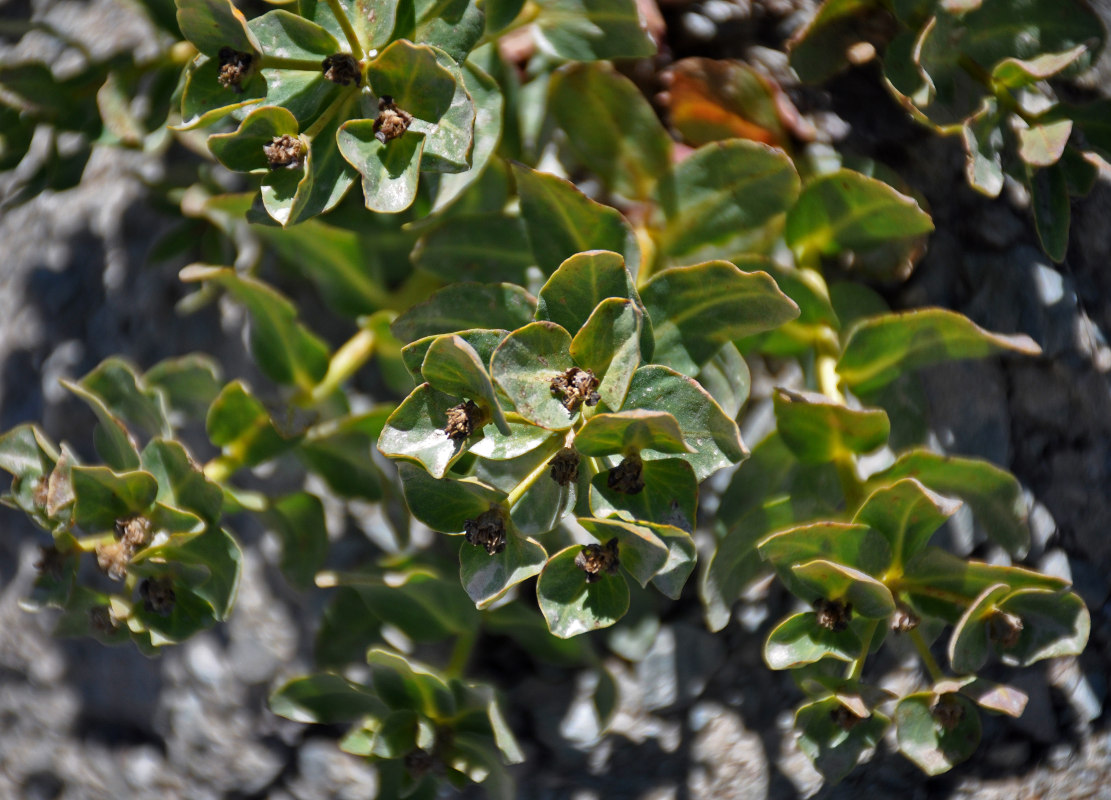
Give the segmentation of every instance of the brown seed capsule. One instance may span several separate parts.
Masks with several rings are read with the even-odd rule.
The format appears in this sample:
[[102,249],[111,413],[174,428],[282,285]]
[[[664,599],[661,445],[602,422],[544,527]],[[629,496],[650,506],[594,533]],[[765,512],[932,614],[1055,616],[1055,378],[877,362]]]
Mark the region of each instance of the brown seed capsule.
[[349,85],[353,83],[356,87],[361,85],[361,75],[359,65],[355,58],[349,54],[343,53],[339,53],[326,57],[322,62],[322,71],[326,79],[340,85]]
[[138,590],[146,611],[161,616],[169,616],[173,611],[176,599],[172,581],[169,577],[147,578],[139,584]]
[[383,144],[399,137],[407,130],[413,120],[412,115],[397,106],[390,95],[383,95],[379,100],[378,106],[379,112],[373,124],[374,136]]
[[56,546],[40,546],[40,557],[33,565],[38,572],[43,576],[57,580],[62,577],[65,555],[58,550]]
[[488,421],[488,416],[485,411],[472,401],[468,400],[447,410],[447,425],[442,429],[448,437],[454,441],[468,438],[472,433],[485,425]]
[[253,54],[245,52],[237,51],[230,47],[222,47],[218,54],[219,62],[219,68],[218,83],[225,88],[232,88],[239,92],[243,91],[242,84],[249,76],[253,62]]
[[273,170],[281,168],[294,169],[298,168],[302,165],[305,152],[304,142],[298,137],[288,134],[277,137],[274,137],[270,143],[263,146],[263,150],[268,162],[269,168]]
[[957,727],[964,717],[964,708],[954,696],[949,693],[938,698],[931,710],[932,717],[944,731],[951,731]]
[[645,487],[643,476],[643,463],[638,454],[628,454],[619,465],[609,470],[607,477],[607,486],[612,490],[619,493],[631,495],[640,493]]
[[583,370],[577,367],[573,367],[551,379],[550,386],[551,392],[560,397],[563,405],[568,411],[574,413],[584,403],[589,406],[597,405],[600,399],[597,390],[599,381],[591,370]]
[[98,565],[112,580],[121,581],[126,577],[126,570],[132,555],[131,550],[120,541],[96,544],[95,553]]
[[482,514],[476,519],[465,520],[464,526],[465,540],[475,547],[483,547],[489,555],[496,555],[505,549],[507,541],[507,535],[505,525],[500,511],[492,508]]
[[593,583],[600,579],[602,573],[613,575],[617,573],[620,564],[619,559],[618,541],[616,537],[606,542],[604,546],[596,544],[585,545],[575,558],[574,565],[586,573],[586,583]]
[[830,719],[840,728],[845,731],[850,731],[864,719],[858,716],[849,709],[842,705],[839,705],[830,711]]
[[996,610],[990,617],[988,621],[988,636],[990,640],[1004,649],[1010,649],[1017,645],[1024,627],[1022,619],[1016,615],[999,610]]
[[122,545],[130,550],[130,556],[150,543],[152,526],[150,520],[142,515],[135,515],[128,518],[117,519],[115,525],[116,535]]
[[579,474],[580,456],[574,449],[569,447],[562,449],[553,456],[549,463],[551,468],[550,475],[552,479],[561,486],[566,486],[578,480]]
[[824,598],[819,598],[814,602],[813,606],[817,614],[817,622],[821,627],[834,632],[841,632],[847,629],[852,617],[852,604],[837,600],[828,600]]
[[908,606],[902,603],[898,603],[891,620],[891,629],[896,633],[903,633],[911,631],[918,627],[921,621],[920,617]]
[[36,507],[41,508],[46,508],[49,498],[49,493],[48,489],[49,485],[47,476],[41,476],[34,483],[32,499]]

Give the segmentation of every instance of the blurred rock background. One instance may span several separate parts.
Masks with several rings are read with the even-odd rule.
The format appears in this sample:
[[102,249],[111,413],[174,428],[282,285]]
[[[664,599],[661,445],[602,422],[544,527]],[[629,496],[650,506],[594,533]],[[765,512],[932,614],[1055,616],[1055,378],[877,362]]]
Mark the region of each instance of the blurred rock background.
[[[1040,569],[1071,578],[1092,613],[1092,639],[1083,657],[1023,670],[1014,681],[1032,698],[1023,719],[985,718],[984,741],[973,760],[933,780],[885,748],[838,787],[826,787],[792,742],[792,709],[800,696],[789,677],[767,671],[759,657],[766,632],[788,609],[781,592],[758,586],[722,635],[707,634],[696,602],[683,602],[666,618],[648,653],[635,663],[611,659],[622,697],[612,732],[600,738],[576,677],[548,668],[512,670],[513,648],[480,654],[476,667],[491,674],[501,668],[510,720],[530,759],[517,772],[521,798],[905,798],[1111,798],[1111,734],[1105,709],[1111,654],[1111,357],[1104,333],[1111,327],[1111,175],[1104,174],[1092,195],[1075,205],[1069,258],[1058,268],[1040,252],[1019,191],[988,201],[966,187],[959,141],[937,138],[908,121],[865,67],[798,98],[842,151],[886,162],[928,201],[938,231],[912,280],[887,295],[896,306],[940,305],[961,311],[988,329],[1031,334],[1043,348],[1043,357],[953,365],[930,370],[923,376],[935,436],[944,448],[1008,465],[1028,489],[1034,544],[1029,560]],[[340,730],[302,726],[270,715],[265,697],[282,679],[311,669],[311,641],[324,598],[291,592],[257,530],[238,530],[247,552],[239,602],[232,621],[150,661],[132,650],[51,637],[51,617],[21,611],[43,537],[17,514],[0,508],[0,799],[53,800],[144,798],[307,800],[372,798],[377,791],[374,770],[335,747]],[[145,367],[161,358],[201,350],[216,353],[229,375],[251,374],[242,343],[242,319],[231,306],[215,305],[189,317],[172,314],[183,292],[173,265],[147,266],[149,249],[171,222],[151,206],[145,186],[169,168],[156,156],[98,147],[77,187],[0,210],[0,429],[33,420],[89,457],[92,415],[58,386],[58,378],[81,376],[109,354],[120,354]],[[810,0],[703,0],[662,5],[672,56],[744,57],[782,71],[784,58],[766,45],[781,41],[814,11]],[[34,19],[80,38],[95,54],[143,48],[148,24],[125,0],[12,0],[0,6],[0,23]],[[5,35],[0,27],[0,61],[49,56],[59,71],[79,67],[81,55],[42,36]],[[950,526],[949,540],[961,552],[992,558],[965,518]],[[879,668],[890,682],[913,680],[913,672],[894,659]],[[758,373],[753,403],[790,376]],[[1105,60],[1084,91],[1111,91]],[[0,175],[0,203],[21,177]]]

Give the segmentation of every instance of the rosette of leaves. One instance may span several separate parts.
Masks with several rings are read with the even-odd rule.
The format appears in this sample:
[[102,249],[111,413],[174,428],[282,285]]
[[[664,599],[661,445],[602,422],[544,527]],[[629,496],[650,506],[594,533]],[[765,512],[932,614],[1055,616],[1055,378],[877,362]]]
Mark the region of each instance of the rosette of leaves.
[[1107,37],[1100,20],[1082,0],[1020,2],[1004,0],[956,3],[864,2],[857,0],[827,0],[807,27],[792,41],[791,64],[804,81],[823,81],[850,63],[859,63],[882,50],[885,83],[894,96],[917,119],[943,135],[960,135],[965,145],[967,180],[975,189],[993,198],[999,195],[1008,174],[1028,187],[1036,229],[1043,248],[1056,262],[1064,259],[1068,241],[1070,196],[1084,196],[1093,186],[1099,167],[1092,154],[1107,158],[1111,153],[1106,131],[1111,109],[1105,101],[1083,104],[1059,101],[1051,82],[1079,75],[1097,61]]
[[[592,250],[570,256],[554,270],[535,298],[513,284],[455,284],[394,320],[393,333],[406,344],[401,353],[419,384],[388,419],[377,444],[384,454],[398,460],[407,503],[414,516],[437,531],[464,537],[460,550],[462,584],[474,602],[484,608],[521,581],[538,574],[537,595],[551,630],[562,638],[615,623],[629,607],[628,575],[643,587],[649,583],[676,598],[694,566],[695,552],[690,534],[696,519],[698,483],[747,455],[734,418],[747,393],[747,372],[730,339],[766,331],[795,316],[797,308],[764,272],[744,272],[726,261],[660,271],[638,290],[619,253]],[[567,546],[558,524],[571,514],[598,543]],[[741,372],[725,379],[714,360],[721,351]],[[681,370],[720,379],[714,386],[729,412],[704,385]]]
[[504,765],[522,762],[523,755],[503,716],[492,687],[481,684],[471,684],[385,650],[374,648],[367,655],[371,675],[365,684],[355,683],[336,674],[322,673],[292,680],[277,690],[270,698],[270,707],[276,714],[304,723],[345,724],[352,726],[339,745],[344,751],[365,758],[378,766],[379,796],[422,798],[436,798],[441,780],[461,789],[468,783],[481,783],[490,797],[510,799],[515,796],[513,785]]

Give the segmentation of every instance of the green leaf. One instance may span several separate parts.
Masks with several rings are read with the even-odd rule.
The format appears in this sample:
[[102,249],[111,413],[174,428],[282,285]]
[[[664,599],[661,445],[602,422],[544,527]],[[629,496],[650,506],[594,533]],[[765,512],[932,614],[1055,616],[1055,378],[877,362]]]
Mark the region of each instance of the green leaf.
[[959,691],[983,709],[998,713],[1002,713],[1017,719],[1021,717],[1029,699],[1027,695],[1015,687],[997,683],[981,678],[974,678],[970,680],[966,678],[959,681],[961,685]]
[[429,667],[397,654],[373,647],[367,654],[367,660],[372,672],[372,684],[379,696],[387,705],[396,710],[415,710],[432,719],[455,716],[457,705],[450,688],[444,679]]
[[[643,588],[659,573],[668,560],[669,552],[667,547],[650,527],[617,520],[607,520],[587,518],[579,518],[578,522],[602,544],[613,538],[618,538],[619,560],[620,564]],[[585,573],[579,570],[580,574],[585,577]]]
[[266,97],[268,87],[263,75],[257,71],[253,72],[245,83],[241,85],[242,92],[237,92],[232,88],[222,86],[219,82],[220,67],[218,60],[200,54],[186,69],[181,100],[182,124],[170,127],[175,130],[187,131],[211,125],[233,113],[250,107]]
[[475,519],[487,511],[502,504],[506,497],[505,493],[471,478],[463,479],[438,479],[431,476],[422,468],[402,461],[398,466],[406,501],[413,516],[434,530],[454,534],[463,534],[466,521]]
[[362,189],[366,207],[377,213],[399,213],[409,208],[415,199],[425,138],[422,132],[410,131],[386,144],[375,138],[374,120],[351,120],[341,126],[336,140],[343,158],[362,176]]
[[534,540],[509,531],[505,550],[494,555],[488,555],[484,549],[462,542],[460,553],[460,578],[467,593],[478,609],[484,609],[501,597],[512,587],[540,573],[547,559],[547,554],[542,546]]
[[495,381],[513,403],[518,414],[533,424],[553,430],[564,430],[571,427],[579,412],[569,412],[562,402],[551,390],[551,380],[573,367],[569,350],[571,338],[567,331],[555,323],[546,321],[531,323],[509,334],[494,352],[491,361],[491,372]]
[[[337,118],[330,119],[313,139],[321,142],[327,149],[334,152],[333,141],[335,127],[350,116],[347,111],[353,107],[354,97],[350,90],[325,78],[322,71],[314,70],[310,72],[293,69],[263,69],[262,74],[266,82],[266,93],[263,101],[265,106],[284,108],[291,112],[301,128],[308,129],[314,125],[334,103],[343,101],[343,107],[335,110]],[[327,131],[325,138],[320,137]]]
[[952,669],[958,673],[975,673],[983,667],[987,660],[989,652],[989,618],[996,611],[997,603],[1011,591],[1006,584],[994,584],[984,589],[976,599],[970,604],[953,630],[948,649],[948,654]]
[[629,384],[641,360],[640,345],[644,338],[642,324],[646,318],[633,300],[618,298],[607,298],[601,302],[575,335],[570,346],[570,353],[574,361],[583,368],[591,370],[601,381],[597,391],[602,401],[612,408],[619,408],[623,405]]
[[790,669],[819,661],[824,658],[832,658],[849,663],[859,656],[862,646],[858,636],[850,626],[836,632],[819,625],[816,612],[802,612],[786,618],[770,633],[764,647],[763,655],[766,664],[773,670]]
[[252,318],[250,341],[252,355],[263,372],[275,382],[294,385],[304,391],[311,390],[326,374],[329,361],[329,349],[326,343],[297,321],[296,306],[270,286],[255,279],[238,275],[233,269],[193,266],[181,271],[182,281],[210,281],[222,287],[234,298],[246,307]]
[[497,399],[493,385],[482,358],[477,351],[461,337],[454,335],[444,335],[433,341],[428,350],[421,368],[421,372],[430,385],[438,391],[479,401],[480,406],[491,414],[493,423],[507,437],[511,432]]
[[559,126],[567,135],[570,148],[580,162],[598,176],[609,189],[631,199],[647,200],[657,179],[668,171],[671,161],[671,140],[655,112],[634,83],[616,71],[609,63],[570,63],[556,71],[549,84],[548,108]]
[[396,319],[390,327],[394,334],[401,342],[409,343],[428,336],[480,328],[513,330],[532,322],[537,301],[521,287],[506,283],[481,284],[461,283],[452,285],[432,294],[427,300],[411,308]]
[[1022,623],[1022,630],[1015,645],[1007,647],[997,644],[1003,662],[1010,665],[1027,666],[1045,659],[1081,655],[1088,641],[1091,624],[1090,615],[1081,598],[1074,593],[1058,590],[1028,588],[1017,590],[1005,597],[999,605],[1000,610],[1018,617]]
[[94,370],[82,377],[78,383],[88,391],[98,396],[113,415],[152,436],[169,435],[170,431],[165,400],[161,394],[148,388],[131,364],[117,357],[110,357],[98,365]]
[[1073,120],[1075,127],[1082,133],[1087,144],[1106,159],[1111,159],[1111,101],[1106,99],[1080,105],[1063,103],[1056,106],[1048,113]]
[[461,173],[469,169],[471,165],[471,152],[474,142],[474,128],[476,117],[475,105],[465,87],[465,82],[461,69],[449,55],[441,50],[436,50],[437,62],[451,74],[454,82],[454,91],[450,105],[434,123],[427,123],[420,119],[413,119],[413,130],[426,132],[426,143],[421,165],[422,170],[428,172]]
[[[798,745],[830,785],[838,783],[854,769],[866,752],[876,747],[891,721],[881,713],[872,712],[865,718],[858,717],[835,697],[831,697],[801,706],[795,714],[795,727],[800,733]],[[853,722],[847,731],[835,719],[835,715],[848,713]]]
[[485,16],[482,5],[472,0],[407,0],[399,4],[398,25],[394,32],[394,38],[405,38],[433,45],[446,51],[456,62],[463,63],[472,48],[479,40],[485,28]]
[[552,274],[558,266],[575,254],[593,250],[604,250],[622,254],[628,269],[635,270],[640,264],[639,248],[630,225],[618,211],[588,198],[570,182],[551,174],[535,171],[517,163],[512,164],[522,212],[536,265],[547,275]]
[[[17,506],[32,516],[44,527],[51,527],[47,517],[52,516],[47,509],[50,505],[49,494],[44,498],[41,490],[45,486],[49,492],[49,479],[60,457],[57,449],[35,425],[25,424],[16,427],[0,435],[0,468],[12,475],[11,493],[3,498],[5,503],[14,499]],[[41,516],[45,510],[47,516]]]
[[105,467],[86,467],[74,466],[71,472],[75,498],[74,517],[76,524],[91,532],[113,531],[116,521],[147,512],[159,492],[157,482],[151,474],[141,471],[115,472]]
[[746,140],[729,140],[704,145],[684,160],[657,185],[656,195],[667,221],[659,243],[660,251],[676,260],[692,256],[710,245],[732,248],[735,253],[751,251],[751,245],[765,237],[764,226],[777,222],[795,202],[799,192],[799,177],[789,157],[779,149]]
[[[923,692],[905,696],[896,707],[894,715],[899,751],[929,775],[940,775],[970,757],[978,745],[981,737],[981,723],[975,705],[965,697],[954,693],[943,694],[940,698],[932,692]],[[934,706],[940,707],[936,714],[942,718],[959,716],[959,720],[950,728],[946,728],[935,716]],[[940,710],[943,704],[950,707],[947,713]]]
[[183,35],[203,53],[216,59],[222,47],[230,47],[237,51],[259,53],[261,49],[258,41],[248,27],[244,15],[228,0],[177,0],[177,21]]
[[853,613],[871,619],[887,619],[895,610],[895,601],[885,585],[862,571],[823,559],[818,559],[802,564],[795,564],[791,568],[795,578],[809,590],[806,600],[821,597],[836,600],[843,599],[852,604]]
[[583,546],[571,546],[554,555],[545,566],[537,583],[537,595],[541,610],[552,633],[559,638],[569,638],[586,632],[611,626],[628,611],[630,598],[628,586],[621,574],[611,575],[600,573],[597,581],[586,583],[587,574],[575,564],[575,560],[582,550]]
[[[452,334],[460,338],[476,351],[482,364],[487,366],[495,349],[504,339],[509,332],[503,330],[471,329]],[[416,379],[423,379],[421,368],[431,346],[440,336],[434,335],[418,339],[402,348],[401,354],[406,366]]]
[[961,131],[966,153],[966,174],[969,184],[975,189],[990,197],[998,197],[1003,188],[1004,178],[1001,153],[1004,146],[1003,127],[1003,116],[999,110],[997,100],[993,97],[986,99],[980,110],[963,124]]
[[793,37],[789,43],[789,62],[802,82],[816,84],[825,82],[850,65],[845,55],[850,47],[864,40],[863,27],[883,7],[874,0],[830,0],[821,5],[807,26]]
[[597,473],[591,480],[590,508],[596,517],[617,516],[640,523],[654,523],[673,526],[688,533],[695,527],[698,485],[693,469],[688,462],[676,457],[643,462],[642,472],[645,489],[635,494],[626,494],[615,491],[608,486],[608,470]]
[[1066,175],[1061,163],[1057,163],[1044,169],[1026,168],[1026,179],[1031,195],[1031,203],[1038,237],[1043,249],[1055,263],[1061,263],[1067,253],[1071,212]]
[[414,117],[427,123],[436,123],[450,107],[457,86],[451,72],[438,61],[436,48],[399,39],[392,42],[368,64],[366,74],[368,83],[376,97],[391,96],[396,104]]
[[390,409],[387,405],[362,414],[339,419],[310,430],[296,452],[309,469],[321,477],[332,491],[340,496],[366,499],[373,502],[381,499],[382,493],[380,473],[369,458],[372,447],[384,428]]
[[687,453],[693,451],[684,441],[678,423],[670,413],[639,410],[621,412],[595,415],[576,433],[574,445],[579,452],[588,456],[599,456],[635,453],[649,449],[664,453]]
[[[358,605],[351,608],[345,620],[351,625],[362,626],[361,618],[369,616],[376,620],[393,625],[416,642],[437,642],[449,636],[463,634],[473,629],[478,619],[477,613],[466,599],[458,580],[454,575],[447,579],[427,569],[417,567],[401,572],[389,572],[381,575],[357,573],[340,574],[338,584],[357,595]],[[377,637],[372,634],[362,640],[362,646]],[[342,624],[343,620],[333,618],[333,625]],[[363,647],[358,647],[359,656],[363,654]]]
[[[299,132],[298,122],[290,111],[281,107],[263,106],[251,110],[243,119],[235,132],[211,135],[207,141],[209,149],[222,164],[232,170],[245,171],[268,169],[269,161],[263,149],[276,138],[285,135],[297,136]],[[297,169],[289,169],[292,174]]]
[[815,178],[808,183],[787,215],[786,228],[787,244],[804,260],[807,253],[832,257],[846,250],[858,251],[929,233],[933,230],[932,220],[913,199],[898,192],[882,181],[845,169]]
[[776,388],[774,396],[774,407],[778,430],[783,440],[797,457],[804,463],[827,463],[846,456],[871,452],[887,443],[890,427],[887,415],[883,410],[874,408],[852,409],[817,393],[792,391],[784,388]]
[[98,454],[110,468],[119,471],[133,470],[139,466],[138,446],[127,428],[108,408],[103,400],[95,393],[90,391],[80,384],[64,380],[58,381],[62,386],[83,400],[94,411],[99,423],[94,431],[94,444]]
[[[719,469],[742,460],[748,455],[735,422],[726,415],[713,399],[693,380],[664,366],[650,365],[639,368],[634,375],[622,410],[638,409],[670,413],[678,421],[684,440],[693,452],[679,456],[691,464],[699,481],[704,480]],[[667,457],[648,451],[643,456],[646,460]]]
[[158,486],[156,501],[192,512],[210,524],[216,524],[220,518],[223,500],[223,493],[219,486],[209,481],[182,445],[177,442],[154,438],[144,449],[141,456],[142,468],[156,479]]
[[780,291],[774,280],[764,272],[744,272],[727,261],[714,261],[693,266],[671,268],[655,274],[642,289],[642,297],[654,326],[656,345],[655,360],[692,376],[728,342],[776,328],[800,315],[798,306]]
[[649,527],[661,538],[668,549],[668,559],[652,580],[653,584],[666,596],[672,600],[679,600],[686,583],[694,569],[697,559],[697,549],[689,531],[673,525],[662,525],[650,524]]
[[1013,554],[1023,553],[1030,543],[1026,507],[1018,481],[1009,473],[984,461],[953,456],[945,456],[924,450],[912,450],[901,455],[892,466],[870,478],[868,484],[869,489],[885,486],[905,478],[914,478],[933,492],[958,497],[968,504],[976,518],[991,538]]
[[542,0],[536,23],[537,44],[557,57],[573,61],[583,61],[647,57],[655,54],[656,46],[642,24],[634,0]]
[[225,456],[238,465],[253,466],[274,457],[296,445],[300,435],[287,436],[279,431],[269,413],[259,400],[253,396],[242,382],[236,381],[227,385],[211,406],[206,419],[206,431],[212,443],[222,448]]
[[696,376],[698,381],[720,405],[727,416],[736,419],[749,396],[751,387],[751,375],[748,366],[735,344],[727,343],[702,368]]
[[1022,334],[1009,335],[992,333],[981,328],[962,315],[938,307],[872,317],[859,322],[850,332],[837,366],[840,377],[857,393],[868,393],[876,390],[908,371],[946,361],[973,358],[980,358],[1009,350],[1028,355],[1038,355],[1042,351],[1030,337]]
[[434,390],[429,384],[423,383],[415,389],[388,418],[377,442],[378,449],[387,457],[408,459],[419,463],[434,477],[441,478],[464,451],[468,440],[449,438],[445,432],[448,410],[458,405],[458,399]]
[[218,394],[223,384],[218,364],[208,356],[201,354],[190,354],[184,356],[162,360],[145,372],[142,379],[149,388],[160,390],[169,410],[196,418],[203,418],[208,407]]
[[913,478],[905,478],[875,490],[863,503],[853,519],[853,523],[868,525],[886,539],[892,555],[892,565],[901,569],[906,562],[924,548],[932,534],[960,507],[960,502],[935,493]]
[[271,56],[287,59],[321,60],[325,57],[338,53],[342,48],[336,38],[323,27],[305,18],[278,8],[249,21],[248,28],[256,37],[262,51]]
[[761,557],[773,565],[791,591],[802,594],[806,588],[796,580],[791,570],[795,565],[821,558],[852,567],[873,576],[880,576],[891,565],[891,552],[882,538],[874,531],[863,525],[835,522],[816,522],[790,528],[770,535],[758,543],[757,549]]
[[1019,157],[1031,167],[1050,167],[1059,161],[1069,140],[1073,126],[1072,121],[1066,119],[1033,124],[1027,127],[1020,127],[1017,131]]
[[280,566],[284,575],[294,587],[303,590],[312,587],[315,573],[323,567],[328,551],[328,538],[323,505],[317,496],[304,492],[298,492],[277,499],[271,503],[265,515],[268,527],[277,532],[282,542],[282,554]]
[[413,264],[442,279],[450,281],[504,281],[510,283],[524,283],[526,270],[533,262],[523,224],[520,219],[499,213],[454,217],[421,238],[412,254]]
[[[395,26],[396,14],[398,3],[387,0],[339,0],[339,5],[352,26],[363,49],[369,51],[382,48],[390,39]],[[344,32],[336,18],[330,3],[323,0],[299,0],[300,12],[303,16],[314,21],[329,31],[338,39],[344,39]]]
[[368,715],[380,719],[386,715],[387,709],[380,699],[366,687],[331,673],[320,673],[290,680],[270,695],[268,702],[269,708],[275,714],[297,722],[306,723],[331,724],[352,722]]
[[1047,79],[1068,68],[1088,53],[1088,46],[1081,44],[1062,52],[1044,52],[1029,59],[1007,58],[995,64],[992,70],[992,81],[1010,89],[1019,89]]
[[[564,440],[558,433],[544,440],[543,446],[531,449],[527,455],[513,461],[503,461],[498,464],[497,486],[512,491],[524,482],[528,485],[510,510],[514,526],[524,535],[542,534],[552,530],[575,505],[578,489],[576,481],[561,485],[552,477],[549,465],[554,454],[561,449]],[[492,465],[485,464],[485,471],[490,474]]]

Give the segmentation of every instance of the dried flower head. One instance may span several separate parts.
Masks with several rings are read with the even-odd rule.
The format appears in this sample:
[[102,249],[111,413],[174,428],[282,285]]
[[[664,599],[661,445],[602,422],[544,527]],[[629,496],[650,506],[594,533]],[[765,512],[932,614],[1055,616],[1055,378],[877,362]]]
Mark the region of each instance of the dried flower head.
[[268,162],[269,168],[273,170],[281,168],[294,169],[298,168],[302,165],[306,147],[299,137],[287,134],[281,136],[274,137],[270,143],[263,146],[263,150]]
[[1022,619],[1018,616],[1001,610],[996,610],[988,619],[988,634],[989,640],[1006,650],[1017,646],[1024,627]]
[[488,416],[485,411],[471,400],[468,400],[447,410],[447,423],[443,430],[449,439],[456,441],[468,438],[472,433],[485,425],[488,421]]
[[172,579],[167,576],[145,579],[139,585],[138,589],[140,597],[143,601],[145,609],[149,612],[161,616],[169,616],[173,611],[176,599]]
[[135,515],[130,517],[117,519],[115,523],[115,530],[117,538],[121,544],[130,549],[132,555],[150,543],[152,527],[150,520],[142,515]]
[[828,600],[824,598],[818,598],[813,605],[816,612],[818,624],[825,629],[835,632],[841,632],[847,629],[852,617],[852,604],[839,600]]
[[549,463],[551,468],[550,473],[551,479],[561,486],[566,486],[578,480],[579,475],[580,455],[572,448],[568,447],[562,449],[553,456]]
[[373,124],[374,136],[383,144],[399,137],[407,130],[413,120],[412,115],[397,106],[392,97],[384,94],[379,100],[378,106],[379,112]]
[[478,518],[466,520],[464,524],[465,540],[475,547],[483,547],[490,556],[501,552],[505,549],[507,541],[507,534],[501,512],[497,509],[492,508],[482,514]]
[[243,91],[242,85],[249,76],[254,59],[251,53],[237,51],[230,47],[222,47],[218,54],[219,64],[219,71],[218,80],[220,85],[225,88],[232,88],[239,92]]
[[325,79],[344,86],[352,84],[360,87],[362,78],[358,62],[352,55],[344,53],[338,53],[324,58],[322,62],[322,71]]
[[830,719],[840,728],[845,731],[850,731],[864,719],[856,714],[848,708],[840,704],[830,711]]
[[609,470],[607,477],[607,486],[612,490],[619,493],[631,495],[640,493],[645,487],[643,475],[643,463],[638,454],[628,454],[619,465]]
[[934,719],[943,730],[952,731],[959,725],[963,718],[965,709],[953,694],[946,694],[938,697],[931,709],[931,713]]
[[596,390],[599,385],[599,381],[591,370],[583,370],[577,367],[572,367],[553,378],[550,383],[552,393],[559,396],[564,407],[570,412],[575,413],[583,403],[589,406],[597,405],[600,399]]
[[119,541],[96,544],[95,551],[98,566],[110,578],[117,581],[122,581],[126,576],[126,570],[132,555],[131,549]]
[[898,603],[891,620],[891,629],[896,633],[903,633],[911,631],[918,627],[921,622],[921,618],[908,606],[902,603]]
[[613,575],[617,573],[620,564],[619,559],[618,541],[615,536],[608,541],[604,545],[592,544],[585,545],[575,558],[574,565],[586,573],[586,583],[593,583],[600,579],[602,573]]

